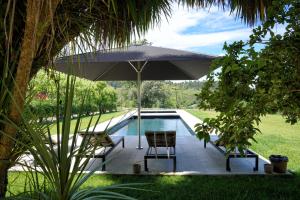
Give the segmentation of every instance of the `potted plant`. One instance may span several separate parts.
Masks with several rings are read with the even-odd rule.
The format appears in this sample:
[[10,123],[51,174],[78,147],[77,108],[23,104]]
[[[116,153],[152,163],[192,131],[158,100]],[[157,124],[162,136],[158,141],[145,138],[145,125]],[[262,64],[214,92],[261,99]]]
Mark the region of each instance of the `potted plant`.
[[271,155],[269,158],[270,161],[273,166],[273,168],[274,172],[279,173],[286,173],[287,168],[288,158],[287,156],[277,155]]

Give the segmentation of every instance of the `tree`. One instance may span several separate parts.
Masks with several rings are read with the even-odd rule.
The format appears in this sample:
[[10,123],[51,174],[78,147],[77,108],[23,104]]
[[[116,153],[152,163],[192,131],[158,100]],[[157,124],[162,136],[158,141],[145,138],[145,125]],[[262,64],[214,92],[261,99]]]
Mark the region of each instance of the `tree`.
[[[0,66],[4,66],[0,72],[1,82],[1,108],[0,112],[8,116],[10,120],[19,125],[22,112],[24,108],[24,101],[27,89],[27,85],[31,77],[43,66],[50,64],[55,57],[65,45],[73,41],[83,47],[94,49],[92,44],[98,44],[104,46],[120,45],[130,41],[132,34],[139,35],[146,31],[152,24],[160,21],[161,13],[167,16],[170,16],[170,3],[173,1],[152,1],[116,0],[98,1],[82,0],[78,1],[70,0],[26,0],[22,1],[12,0],[5,0],[1,2],[0,11],[0,36],[1,40],[0,51]],[[237,11],[237,15],[242,17],[243,20],[251,24],[259,18],[264,19],[266,10],[272,1],[268,0],[243,1],[229,0],[228,2],[216,0],[205,0],[191,1],[180,1],[190,6],[204,7],[216,3],[227,6],[233,11]],[[7,172],[10,160],[10,156],[14,143],[13,138],[16,138],[16,132],[15,128],[7,124],[2,123],[0,129],[5,134],[1,134],[0,143],[0,190],[0,198],[4,196],[6,189]]]
[[165,82],[168,84],[167,89],[172,92],[171,93],[172,103],[173,101],[176,106],[176,108],[195,108],[197,103],[196,94],[198,94],[203,84],[203,82],[197,81],[186,81],[184,82],[173,83],[171,82]]
[[[238,41],[230,45],[225,44],[226,55],[215,62],[208,77],[207,81],[198,97],[200,108],[209,109],[214,109],[220,113],[216,118],[209,119],[205,119],[203,124],[198,124],[198,135],[201,139],[209,137],[209,133],[212,127],[219,131],[220,137],[220,142],[226,145],[230,152],[237,146],[241,152],[249,146],[255,141],[254,136],[261,131],[256,127],[260,122],[260,117],[268,113],[278,112],[285,117],[287,122],[294,124],[300,119],[300,11],[300,2],[297,0],[285,0],[283,1],[274,1],[272,6],[268,11],[269,15],[268,20],[255,29],[247,42]],[[285,27],[285,32],[277,35],[274,31],[274,27],[280,25]],[[256,45],[263,45],[263,49],[258,49]],[[221,69],[213,71],[220,67]]]
[[97,99],[100,111],[102,112],[100,113],[104,113],[108,111],[111,112],[115,110],[117,110],[117,94],[115,90],[113,88],[109,87],[104,87],[102,91],[99,92],[99,95]]
[[165,85],[164,82],[154,81],[144,81],[142,85],[142,89],[141,98],[142,106],[146,108],[161,108],[172,107],[175,105],[172,105],[170,97],[170,91],[167,90]]
[[[67,83],[67,75],[58,73],[52,70],[47,71],[45,70],[40,70],[29,83],[29,93],[30,98],[28,101],[27,111],[29,112],[39,119],[39,122],[41,122],[45,119],[55,116],[56,91],[55,86],[55,81],[49,76],[56,77],[60,82],[60,87],[62,88],[60,92],[60,97],[63,98],[65,97],[65,91]],[[85,79],[77,78],[75,85],[74,104],[72,107],[72,114],[78,114],[81,108],[83,107],[85,113],[89,115],[95,112],[98,112],[100,108],[104,111],[109,110],[109,111],[116,110],[117,95],[114,89],[109,87],[105,82],[98,82],[90,81]],[[84,105],[81,104],[84,102]]]

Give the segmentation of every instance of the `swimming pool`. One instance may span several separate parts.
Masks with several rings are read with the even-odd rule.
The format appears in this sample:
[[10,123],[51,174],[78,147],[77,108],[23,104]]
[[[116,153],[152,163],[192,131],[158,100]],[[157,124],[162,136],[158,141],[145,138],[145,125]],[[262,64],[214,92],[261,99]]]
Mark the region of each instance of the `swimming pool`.
[[[180,117],[155,117],[147,118],[143,117],[141,120],[141,135],[144,135],[145,131],[165,131],[176,130],[176,135],[179,136],[189,136],[194,133],[187,127]],[[137,119],[131,119],[129,120],[118,127],[115,128],[110,131],[110,134],[122,136],[135,136],[138,134],[137,125],[138,122]]]

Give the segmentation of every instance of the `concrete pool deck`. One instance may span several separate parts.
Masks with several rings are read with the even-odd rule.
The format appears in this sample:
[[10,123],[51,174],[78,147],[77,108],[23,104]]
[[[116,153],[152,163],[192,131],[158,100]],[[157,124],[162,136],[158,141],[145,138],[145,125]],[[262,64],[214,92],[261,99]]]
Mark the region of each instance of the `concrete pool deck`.
[[[231,159],[231,172],[226,171],[226,160],[223,154],[220,153],[216,148],[209,144],[205,150],[203,142],[198,140],[194,134],[189,136],[177,136],[176,146],[177,168],[175,173],[172,172],[173,166],[172,160],[154,159],[148,160],[149,173],[144,171],[144,156],[148,147],[148,146],[145,136],[141,136],[142,145],[143,149],[141,150],[136,149],[138,138],[137,136],[125,136],[125,147],[123,150],[121,144],[113,150],[107,158],[106,172],[98,171],[98,173],[123,174],[133,174],[133,163],[139,163],[142,167],[142,174],[165,174],[176,175],[193,174],[220,175],[249,174],[253,175],[258,174],[264,174],[264,164],[269,162],[266,159],[260,156],[259,161],[259,171],[253,171],[255,160],[252,158],[237,158]],[[141,113],[142,116],[180,116],[187,126],[194,131],[194,125],[201,122],[201,120],[187,112],[185,110],[169,110],[177,112],[151,113]],[[90,161],[89,170],[97,168],[101,169],[102,162],[101,159],[94,159]],[[119,116],[124,119],[124,120],[137,114],[132,110],[131,114],[126,116]],[[97,127],[104,127],[101,123],[95,128],[99,130],[101,129]],[[110,128],[117,124],[111,123]]]
[[[251,175],[260,174],[264,174],[263,165],[267,162],[262,158],[259,159],[259,171],[253,172],[254,163],[254,159],[246,158],[237,158],[231,160],[231,172],[226,171],[225,167],[226,165],[226,158],[215,148],[208,144],[205,150],[203,146],[203,142],[198,140],[195,136],[191,136],[177,137],[176,151],[177,161],[177,169],[175,173],[172,172],[173,168],[173,164],[172,160],[152,159],[148,160],[149,173],[144,171],[144,165],[143,161],[145,153],[147,149],[147,143],[146,138],[142,135],[142,145],[145,149],[139,150],[135,148],[139,139],[135,136],[125,136],[125,147],[123,150],[121,144],[113,150],[107,158],[106,168],[107,172],[98,171],[98,173],[121,174],[133,174],[133,163],[139,163],[142,167],[142,174],[153,174],[151,175],[159,174],[182,175],[202,174],[205,175],[225,175],[247,174]],[[91,170],[97,168],[101,169],[102,159],[92,159],[87,170]]]
[[[123,149],[121,143],[107,156],[106,169],[108,171],[101,171],[102,159],[91,159],[89,164],[86,170],[88,171],[97,168],[96,173],[102,174],[133,174],[133,164],[138,163],[142,165],[141,174],[146,175],[155,175],[159,174],[170,175],[238,175],[264,175],[264,164],[269,161],[259,155],[259,171],[253,171],[255,160],[252,158],[234,158],[230,160],[231,172],[226,171],[226,158],[217,149],[210,144],[209,143],[205,149],[203,142],[198,139],[195,135],[191,135],[187,136],[176,136],[176,146],[177,168],[175,173],[172,172],[173,168],[173,164],[172,160],[156,159],[152,159],[148,160],[149,173],[144,171],[144,156],[148,147],[148,146],[145,136],[140,137],[143,149],[140,150],[136,149],[138,142],[138,136],[125,136],[125,148]],[[184,110],[171,110],[177,112],[153,113],[142,113],[141,116],[180,116],[181,118],[190,129],[194,130],[194,125],[202,121]],[[130,111],[120,116],[108,121],[101,123],[96,126],[96,131],[105,131],[106,127],[110,128],[136,115],[136,111]],[[23,171],[23,168],[16,166],[11,169],[11,171]]]

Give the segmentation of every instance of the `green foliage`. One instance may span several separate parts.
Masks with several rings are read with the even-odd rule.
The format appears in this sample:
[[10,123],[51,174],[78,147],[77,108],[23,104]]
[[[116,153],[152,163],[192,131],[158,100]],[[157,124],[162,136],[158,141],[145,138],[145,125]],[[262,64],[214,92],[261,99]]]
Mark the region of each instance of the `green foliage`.
[[[172,1],[119,1],[115,0],[103,1],[80,0],[82,1],[66,0],[62,1],[48,0],[33,2],[31,1],[6,0],[1,1],[0,12],[0,65],[2,70],[0,72],[0,85],[1,89],[0,102],[0,114],[9,112],[8,109],[13,101],[7,93],[7,91],[13,91],[14,95],[19,88],[14,88],[14,80],[18,80],[17,85],[22,87],[20,95],[26,97],[26,86],[29,76],[26,72],[30,73],[30,77],[34,76],[42,66],[46,66],[53,61],[53,58],[59,54],[65,45],[70,44],[72,50],[94,50],[100,47],[105,46],[123,45],[129,42],[134,37],[146,32],[152,25],[159,22],[162,15],[169,16],[171,11],[171,5]],[[241,16],[246,21],[252,23],[259,18],[265,18],[265,9],[270,4],[270,0],[263,0],[262,3],[253,2],[239,3],[235,1],[229,1],[227,6],[233,11],[237,11],[237,16]],[[185,5],[201,7],[209,6],[216,2],[220,5],[225,5],[225,1],[219,1],[211,0],[207,1],[200,0],[196,1],[184,1]],[[11,150],[11,145],[0,136],[1,143],[7,150]],[[3,197],[5,192],[3,189],[3,174],[1,177],[0,196]],[[23,100],[17,105],[23,112]],[[8,157],[6,152],[0,155],[5,159]],[[4,165],[0,165],[2,174],[5,170]],[[16,77],[17,69],[22,73]],[[3,124],[0,124],[0,130],[3,130]],[[38,9],[33,9],[32,3]],[[78,48],[72,48],[72,44]],[[21,60],[20,55],[24,55]],[[19,116],[16,116],[18,122]]]
[[[62,123],[56,121],[56,138],[51,137],[51,133],[48,128],[48,134],[40,134],[39,123],[35,127],[28,123],[28,119],[23,118],[21,127],[7,119],[6,123],[9,123],[30,140],[34,144],[30,146],[22,140],[16,140],[17,144],[22,145],[27,148],[33,158],[31,162],[20,162],[28,172],[25,181],[24,192],[14,197],[16,199],[55,199],[59,200],[64,199],[72,199],[101,198],[112,199],[116,198],[123,199],[131,199],[130,197],[114,192],[108,190],[119,188],[131,189],[134,184],[121,185],[93,188],[80,188],[84,182],[86,182],[98,168],[92,169],[87,173],[85,173],[90,160],[96,151],[100,146],[97,142],[91,143],[94,132],[79,137],[78,133],[81,128],[81,119],[83,108],[80,109],[79,116],[76,122],[75,128],[72,129],[72,108],[75,91],[75,78],[68,75],[64,89],[64,97],[62,98],[60,94],[61,89],[59,81],[57,82],[56,113],[57,119],[62,113]],[[87,129],[91,127],[92,117],[90,119]],[[99,116],[94,124],[98,124],[99,120],[101,116]]]
[[[95,112],[100,112],[104,113],[108,111],[111,112],[117,110],[117,95],[115,90],[109,86],[104,82],[94,82],[82,79],[77,79],[75,86],[74,103],[72,107],[72,114],[78,114],[83,107],[84,114],[89,115]],[[30,112],[34,114],[39,120],[41,122],[46,119],[55,115],[56,109],[55,103],[56,99],[55,84],[56,80],[60,80],[61,88],[64,89],[67,83],[66,75],[59,74],[52,71],[47,72],[44,70],[40,70],[37,74],[31,81],[29,87],[30,90],[29,95],[31,99],[29,105],[25,108]],[[65,94],[64,90],[61,90],[60,93],[61,98],[64,98]],[[82,105],[82,100],[85,99],[84,105]]]
[[142,107],[149,108],[163,108],[174,107],[174,106],[170,100],[169,95],[170,97],[170,92],[167,88],[163,82],[155,81],[146,81],[148,82],[143,82],[142,87],[142,100]]
[[100,107],[102,111],[102,113],[105,113],[107,111],[112,112],[117,110],[117,104],[116,106],[117,99],[117,95],[114,89],[110,87],[105,87],[102,92],[101,92],[99,96]]
[[[255,138],[258,142],[252,144],[251,149],[258,153],[266,158],[273,154],[277,155],[280,154],[288,156],[289,160],[288,169],[295,171],[299,174],[300,172],[300,167],[299,163],[300,157],[300,133],[300,123],[293,125],[286,123],[282,115],[278,114],[268,114],[261,118],[261,122],[258,127],[261,131],[261,134],[256,134]],[[187,111],[199,118],[203,120],[209,117],[215,117],[220,113],[210,110],[189,109]]]
[[[286,119],[288,123],[295,124],[300,117],[300,59],[299,55],[300,49],[300,14],[299,9],[300,3],[296,0],[287,0],[283,1],[274,1],[272,6],[269,10],[268,20],[254,30],[248,42],[235,42],[230,45],[225,44],[226,55],[215,61],[208,76],[208,80],[198,96],[199,108],[212,109],[220,113],[215,119],[206,119],[205,124],[215,129],[218,133],[222,141],[230,151],[237,147],[241,151],[251,145],[251,140],[254,141],[254,135],[260,131],[256,128],[260,121],[260,117],[268,113],[280,112]],[[281,34],[274,34],[274,27],[279,24],[285,25],[285,32]],[[198,125],[199,133],[200,138],[204,137],[203,132],[207,131],[200,125]],[[261,50],[257,50],[257,45],[264,45]]]
[[[102,113],[116,111],[118,107],[135,108],[137,99],[136,88],[136,83],[123,81],[121,82],[111,81],[107,83],[105,82],[94,82],[83,79],[77,79],[75,89],[74,104],[72,108],[72,113],[77,114],[80,109],[82,99],[85,97],[85,102],[84,106],[85,115],[90,115],[95,112],[101,111]],[[182,108],[193,107],[196,103],[196,98],[195,94],[198,93],[203,83],[198,81],[175,82],[167,81],[144,81],[142,84],[142,106],[146,108]],[[27,109],[36,116],[37,120],[44,121],[48,118],[52,118],[55,114],[55,79],[59,79],[61,83],[61,88],[65,88],[67,76],[50,71],[40,70],[34,78],[30,81],[28,98],[29,104],[26,108]],[[61,97],[64,97],[64,91],[60,92]]]
[[[168,81],[142,81],[142,89],[141,93],[142,97],[142,106],[145,108],[187,108],[192,107],[197,103],[195,94],[199,92],[203,83],[199,81],[174,82]],[[136,88],[137,87],[135,82],[116,82],[115,81],[107,83],[116,88],[118,99],[118,106],[120,107],[135,108],[137,99]]]
[[53,117],[55,114],[55,106],[51,100],[35,100],[31,102],[30,105],[27,105],[26,108],[30,110],[39,121],[40,122],[42,122],[45,118],[49,117]]
[[[91,120],[91,124],[95,124],[100,114],[97,115],[81,117],[81,130],[86,130],[89,125],[89,124]],[[119,112],[114,112],[101,114],[101,119],[100,117],[99,123],[109,120],[110,120],[115,117],[117,117],[121,115],[127,113],[124,111],[117,111]],[[55,134],[57,129],[57,122],[50,124],[50,130],[51,134]],[[70,127],[71,126],[70,130],[73,132],[76,126],[76,123],[77,119],[72,119],[71,123]],[[60,126],[62,125],[62,121],[60,121]]]
[[204,139],[205,141],[209,141],[210,137],[210,133],[213,131],[211,127],[211,126],[206,123],[207,119],[205,119],[204,118],[204,123],[197,123],[195,126],[196,127],[195,132],[198,134],[196,135],[200,140]]
[[198,81],[184,81],[186,82],[182,82],[176,83],[168,82],[169,87],[168,88],[171,92],[171,96],[170,96],[172,100],[176,106],[176,108],[191,108],[195,107],[197,102],[196,97],[195,95],[201,90],[203,83],[204,82]]

